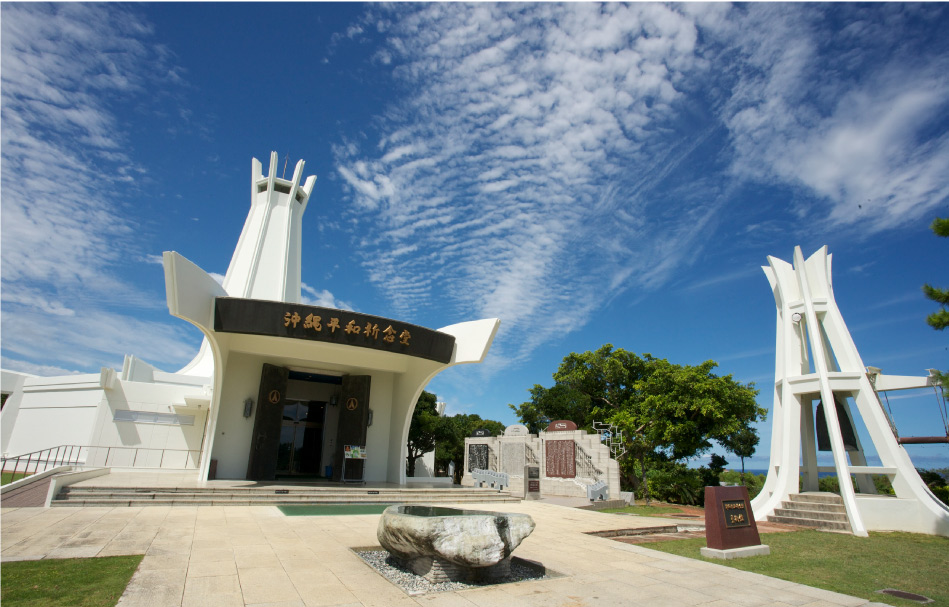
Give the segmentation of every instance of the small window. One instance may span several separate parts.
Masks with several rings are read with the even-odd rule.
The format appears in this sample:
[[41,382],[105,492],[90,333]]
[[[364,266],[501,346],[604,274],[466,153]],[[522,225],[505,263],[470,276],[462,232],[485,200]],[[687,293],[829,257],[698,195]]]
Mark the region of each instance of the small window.
[[147,424],[172,425],[185,425],[194,426],[195,416],[191,415],[181,415],[169,413],[164,413],[128,410],[116,410],[114,414],[113,421],[123,421]]

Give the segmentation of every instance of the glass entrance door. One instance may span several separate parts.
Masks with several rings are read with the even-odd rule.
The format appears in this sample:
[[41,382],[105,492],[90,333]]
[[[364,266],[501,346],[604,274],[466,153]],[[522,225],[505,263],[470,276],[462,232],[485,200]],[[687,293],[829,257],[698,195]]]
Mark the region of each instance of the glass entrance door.
[[320,466],[322,453],[323,425],[326,403],[317,401],[287,401],[284,407],[282,424],[277,457],[276,473],[283,475],[304,475],[315,476],[321,473]]

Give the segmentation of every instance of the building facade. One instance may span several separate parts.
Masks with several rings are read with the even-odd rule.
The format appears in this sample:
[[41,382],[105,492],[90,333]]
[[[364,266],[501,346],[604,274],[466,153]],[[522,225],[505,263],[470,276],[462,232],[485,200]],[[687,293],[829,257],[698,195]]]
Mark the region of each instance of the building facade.
[[405,483],[406,440],[414,406],[425,385],[440,371],[457,364],[482,362],[501,323],[497,318],[465,322],[434,330],[396,320],[349,311],[301,304],[301,220],[316,181],[315,175],[303,180],[304,161],[297,163],[291,180],[277,178],[278,155],[271,153],[269,174],[263,175],[261,162],[253,159],[250,209],[222,285],[178,252],[163,253],[167,304],[171,314],[196,326],[205,336],[196,358],[177,373],[165,373],[130,355],[119,372],[105,367],[97,374],[42,378],[4,372],[4,385],[12,386],[2,411],[2,452],[7,457],[68,444],[79,448],[75,464],[140,469],[193,470],[199,479],[214,478],[269,480],[279,476],[306,478],[329,476],[336,479]]

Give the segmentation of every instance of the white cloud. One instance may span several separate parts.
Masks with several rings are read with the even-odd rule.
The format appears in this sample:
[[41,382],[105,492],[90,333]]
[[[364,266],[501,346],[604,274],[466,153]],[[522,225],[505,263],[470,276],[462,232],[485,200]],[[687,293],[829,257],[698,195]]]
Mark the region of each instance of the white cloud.
[[[395,8],[387,33],[394,74],[417,93],[393,108],[379,135],[375,158],[352,143],[337,148],[338,170],[351,189],[354,215],[388,226],[378,240],[359,243],[370,278],[404,314],[421,307],[438,309],[452,322],[468,317],[501,317],[503,326],[492,357],[521,359],[541,344],[586,325],[595,309],[633,284],[660,285],[683,259],[682,248],[707,221],[710,204],[665,200],[662,207],[690,206],[693,219],[660,241],[640,217],[651,202],[640,197],[659,171],[647,155],[681,95],[679,85],[688,70],[702,68],[694,52],[698,35],[691,18],[672,8],[655,5],[430,5]],[[671,158],[681,159],[681,144],[666,149]]]
[[[114,357],[127,350],[160,363],[188,357],[187,334],[157,322],[107,311],[111,307],[123,307],[127,314],[163,309],[163,302],[117,277],[117,268],[132,259],[152,264],[160,260],[137,249],[136,226],[119,208],[145,171],[126,152],[126,132],[115,112],[127,102],[137,103],[152,84],[166,84],[173,73],[161,46],[144,43],[151,30],[129,9],[111,4],[3,4],[2,9],[2,173],[3,189],[2,280],[4,365],[57,372],[67,368],[98,369],[104,356]],[[14,361],[12,354],[34,361]]]
[[309,286],[305,283],[301,283],[302,304],[309,305],[353,311],[349,304],[339,300],[329,291],[325,289],[319,290]]
[[[866,234],[897,228],[930,215],[949,195],[949,132],[937,127],[949,106],[949,56],[919,52],[926,41],[913,41],[899,25],[908,15],[879,9],[863,15],[857,7],[835,7],[844,19],[820,19],[820,13],[796,6],[750,6],[747,13],[732,12],[736,19],[718,24],[718,34],[727,39],[726,51],[744,58],[731,98],[722,109],[736,152],[734,170],[739,175],[796,185],[815,195],[818,201],[797,211],[802,218],[830,230],[850,226]],[[928,11],[930,7],[907,7],[905,12]],[[849,24],[841,30],[833,30],[833,23]]]

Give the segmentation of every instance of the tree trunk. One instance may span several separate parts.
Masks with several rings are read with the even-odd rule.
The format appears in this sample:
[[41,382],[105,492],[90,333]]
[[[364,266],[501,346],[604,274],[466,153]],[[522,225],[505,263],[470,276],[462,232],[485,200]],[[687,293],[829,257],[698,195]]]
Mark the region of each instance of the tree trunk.
[[414,477],[415,475],[416,460],[421,456],[419,455],[412,455],[412,451],[409,451],[409,454],[407,458],[407,477]]

